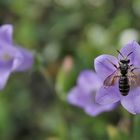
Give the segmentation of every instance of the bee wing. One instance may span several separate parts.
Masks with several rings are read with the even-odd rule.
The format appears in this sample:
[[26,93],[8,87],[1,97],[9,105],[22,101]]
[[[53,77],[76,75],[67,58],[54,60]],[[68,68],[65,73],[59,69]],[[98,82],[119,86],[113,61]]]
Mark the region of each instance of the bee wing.
[[111,86],[115,85],[115,84],[119,77],[120,77],[119,70],[117,70],[115,71],[105,79],[103,84],[104,84],[105,87]]
[[135,87],[140,86],[140,73],[134,73],[130,71],[129,73],[128,71],[128,75],[129,83],[131,87]]

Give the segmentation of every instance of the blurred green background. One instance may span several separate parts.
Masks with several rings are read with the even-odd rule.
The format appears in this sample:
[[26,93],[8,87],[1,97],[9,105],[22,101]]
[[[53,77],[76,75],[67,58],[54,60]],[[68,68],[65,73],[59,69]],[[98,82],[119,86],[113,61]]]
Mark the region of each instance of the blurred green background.
[[12,74],[5,89],[0,93],[0,140],[130,140],[139,140],[140,124],[140,115],[135,116],[130,114],[121,107],[119,107],[114,111],[102,114],[96,117],[92,117],[85,114],[84,111],[67,103],[66,98],[68,91],[75,85],[77,77],[81,70],[86,69],[93,69],[93,61],[96,56],[106,53],[108,54],[117,55],[116,49],[120,49],[125,43],[134,40],[140,41],[140,1],[138,0],[0,0],[0,24],[12,24],[14,27],[14,34],[13,36],[15,43],[33,51],[35,55],[35,62],[33,67],[30,71],[22,73],[16,73]]

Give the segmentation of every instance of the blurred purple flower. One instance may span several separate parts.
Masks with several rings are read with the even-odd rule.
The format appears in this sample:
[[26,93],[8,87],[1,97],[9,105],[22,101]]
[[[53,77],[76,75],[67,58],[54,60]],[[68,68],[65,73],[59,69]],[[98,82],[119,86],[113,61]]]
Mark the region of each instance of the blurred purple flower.
[[[133,114],[137,114],[140,113],[140,87],[131,87],[129,92],[127,96],[122,96],[120,92],[119,91],[119,86],[117,82],[116,85],[105,88],[102,86],[98,92],[96,97],[96,101],[101,104],[104,105],[115,103],[119,101],[120,101],[123,107],[131,113]],[[118,60],[119,58],[119,61],[122,57],[119,53],[118,58],[118,59],[116,57],[109,55],[101,55],[96,58],[94,62],[95,68],[96,71],[99,77],[101,78],[102,82],[111,74],[115,71],[116,71],[116,68],[107,60],[109,60],[114,63],[118,68],[119,66]],[[130,52],[134,52],[132,54],[128,56],[128,59],[130,59],[130,64],[133,64],[135,68],[140,68],[140,47],[138,43],[134,41],[132,41],[124,46],[120,51],[124,56],[127,56]]]
[[8,78],[12,72],[17,71],[23,71],[30,68],[32,66],[33,62],[33,57],[32,53],[23,48],[20,47],[13,44],[12,33],[13,35],[13,29],[12,25],[9,25],[7,24],[0,27],[0,89],[3,89],[5,86],[8,79]]
[[71,89],[68,95],[68,102],[74,105],[84,109],[86,113],[92,116],[95,116],[103,112],[112,110],[113,109],[116,107],[116,104],[102,105],[99,104],[95,102],[95,97],[97,90],[101,87],[101,83],[102,84],[100,80],[94,72],[90,70],[86,70],[82,72],[81,72],[77,80],[77,85]]

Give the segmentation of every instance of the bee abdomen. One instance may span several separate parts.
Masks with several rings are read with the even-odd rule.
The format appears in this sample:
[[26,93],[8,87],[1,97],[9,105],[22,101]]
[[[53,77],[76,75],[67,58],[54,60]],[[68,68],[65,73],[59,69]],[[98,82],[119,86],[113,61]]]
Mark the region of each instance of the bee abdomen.
[[128,95],[128,91],[129,93],[130,88],[127,76],[121,76],[119,80],[119,89],[122,95],[124,96]]

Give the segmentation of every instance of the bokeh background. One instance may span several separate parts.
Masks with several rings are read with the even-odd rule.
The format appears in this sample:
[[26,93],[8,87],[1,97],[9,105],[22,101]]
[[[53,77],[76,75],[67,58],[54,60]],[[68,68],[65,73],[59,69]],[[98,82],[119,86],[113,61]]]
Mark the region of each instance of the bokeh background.
[[81,70],[88,69],[94,69],[93,65],[93,61],[96,56],[106,53],[108,54],[117,55],[116,49],[120,49],[125,44],[133,40],[140,40],[140,0],[0,0],[0,24],[12,24],[14,27],[14,42],[32,51],[35,56],[35,63],[31,70],[23,73],[16,73],[12,74],[4,90],[1,91],[0,98],[0,140],[130,140],[138,140],[140,135],[140,115],[135,116],[130,114],[124,109],[120,107],[110,112],[102,114],[96,117],[89,116],[82,110],[69,104],[66,99],[69,90],[75,85],[77,77]]

